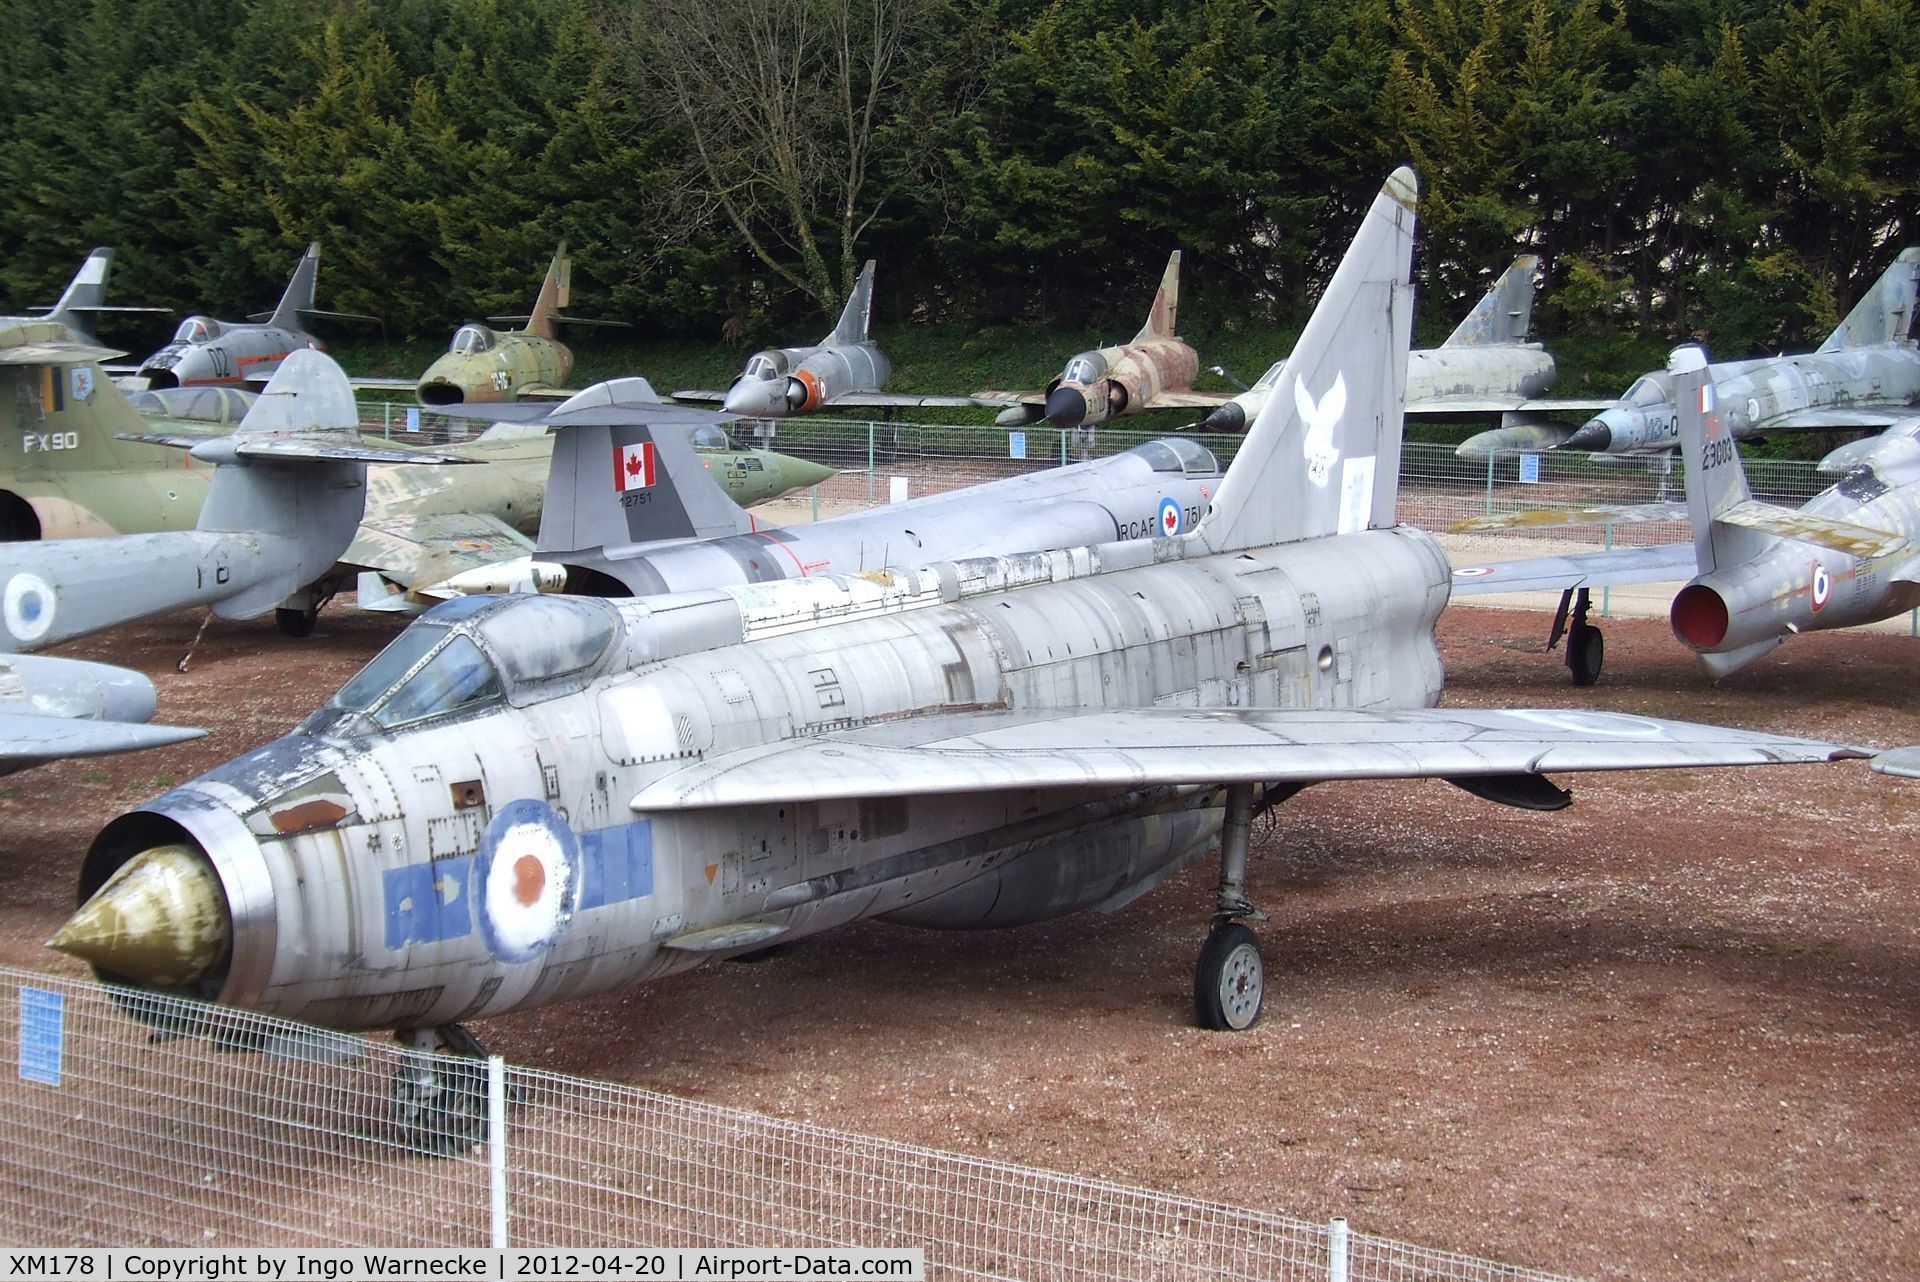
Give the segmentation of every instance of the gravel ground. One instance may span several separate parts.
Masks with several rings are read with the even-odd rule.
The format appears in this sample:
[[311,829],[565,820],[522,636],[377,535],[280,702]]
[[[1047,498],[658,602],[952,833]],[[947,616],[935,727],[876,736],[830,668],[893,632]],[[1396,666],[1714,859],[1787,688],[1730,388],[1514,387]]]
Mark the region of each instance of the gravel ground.
[[[1271,815],[1256,842],[1249,891],[1267,912],[1268,1015],[1247,1035],[1205,1034],[1191,1026],[1191,969],[1211,906],[1206,862],[1111,918],[1090,914],[1023,930],[940,935],[872,923],[602,999],[492,1021],[478,1031],[510,1059],[910,1141],[1313,1218],[1342,1214],[1367,1231],[1587,1276],[1795,1278],[1920,1274],[1920,1155],[1911,1124],[1920,1107],[1920,788],[1847,765],[1629,774],[1576,779],[1577,805],[1550,816],[1499,809],[1438,783],[1315,786]],[[282,641],[265,625],[214,624],[185,674],[173,670],[200,620],[185,613],[64,648],[154,672],[165,718],[214,730],[206,741],[139,756],[60,764],[0,781],[0,962],[78,972],[39,945],[70,908],[76,863],[95,829],[122,808],[285,729],[393,635],[395,621],[335,607],[309,642]],[[1543,644],[1544,614],[1453,608],[1440,627],[1453,704],[1591,707],[1695,718],[1884,745],[1920,740],[1920,640],[1885,632],[1802,636],[1718,687],[1707,685],[1658,619],[1608,621],[1608,670],[1597,688],[1576,692]]]

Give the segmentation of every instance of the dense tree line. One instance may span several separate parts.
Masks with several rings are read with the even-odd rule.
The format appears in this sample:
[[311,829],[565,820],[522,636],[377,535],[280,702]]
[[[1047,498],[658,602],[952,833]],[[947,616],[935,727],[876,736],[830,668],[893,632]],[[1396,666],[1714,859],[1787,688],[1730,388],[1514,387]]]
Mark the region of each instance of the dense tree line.
[[1422,174],[1422,333],[1458,314],[1516,251],[1541,253],[1549,270],[1544,329],[1700,335],[1729,355],[1815,338],[1920,230],[1920,8],[1910,0],[651,0],[210,0],[43,0],[0,6],[0,295],[17,304],[48,300],[91,244],[118,246],[116,298],[233,314],[268,306],[306,240],[323,240],[322,306],[383,316],[394,333],[440,333],[467,316],[523,311],[554,241],[573,243],[579,314],[630,320],[652,333],[758,338],[820,321],[865,257],[881,260],[881,308],[890,322],[1131,324],[1171,247],[1188,250],[1187,329],[1230,329],[1296,322],[1388,167],[1410,159]]

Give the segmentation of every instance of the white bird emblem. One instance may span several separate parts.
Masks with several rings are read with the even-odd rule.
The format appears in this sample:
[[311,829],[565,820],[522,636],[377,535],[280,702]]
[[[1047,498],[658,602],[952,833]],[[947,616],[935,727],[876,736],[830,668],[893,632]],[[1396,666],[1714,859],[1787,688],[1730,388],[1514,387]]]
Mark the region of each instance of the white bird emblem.
[[1347,397],[1343,374],[1337,374],[1334,383],[1317,404],[1306,388],[1303,380],[1296,380],[1294,391],[1298,413],[1307,425],[1303,440],[1303,450],[1309,480],[1318,488],[1327,486],[1333,464],[1338,460],[1340,451],[1334,442],[1334,429],[1344,413]]

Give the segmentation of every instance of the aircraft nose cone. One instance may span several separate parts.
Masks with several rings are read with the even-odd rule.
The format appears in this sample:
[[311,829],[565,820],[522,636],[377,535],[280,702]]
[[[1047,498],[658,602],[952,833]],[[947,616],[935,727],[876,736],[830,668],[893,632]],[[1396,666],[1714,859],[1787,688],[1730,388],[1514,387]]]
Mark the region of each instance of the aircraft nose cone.
[[819,484],[837,475],[837,469],[808,460],[789,457],[781,465],[783,482],[790,482],[794,488],[804,488]]
[[1236,401],[1229,401],[1217,407],[1204,416],[1197,426],[1202,431],[1228,433],[1238,433],[1245,429],[1247,420],[1244,407]]
[[193,982],[215,967],[228,950],[232,928],[223,888],[212,866],[191,846],[175,844],[143,850],[116,871],[48,942],[48,946],[88,962],[102,971],[134,982],[157,987],[176,987]]
[[1086,417],[1087,407],[1085,398],[1082,392],[1073,387],[1061,385],[1048,394],[1045,404],[1045,418],[1060,428],[1071,428],[1080,425]]
[[768,415],[771,411],[760,385],[743,382],[737,383],[728,390],[723,401],[723,407],[726,412],[749,417],[763,417]]
[[1559,448],[1569,450],[1583,450],[1591,452],[1607,452],[1613,443],[1613,429],[1603,415],[1593,418],[1576,430]]

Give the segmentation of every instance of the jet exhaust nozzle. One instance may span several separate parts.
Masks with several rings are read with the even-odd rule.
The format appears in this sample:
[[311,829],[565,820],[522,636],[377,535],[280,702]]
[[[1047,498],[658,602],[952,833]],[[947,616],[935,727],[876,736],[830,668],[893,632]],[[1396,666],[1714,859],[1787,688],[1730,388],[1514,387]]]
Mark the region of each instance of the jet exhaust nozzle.
[[113,976],[156,988],[173,988],[192,983],[212,971],[227,954],[233,931],[224,889],[214,868],[190,845],[174,844],[142,850],[114,873],[48,941],[48,946],[84,961]]
[[1675,598],[1670,609],[1670,624],[1677,638],[1696,651],[1708,651],[1720,646],[1726,641],[1730,626],[1730,615],[1726,600],[1712,587],[1699,583],[1692,583],[1683,588]]
[[1201,419],[1195,430],[1225,433],[1239,433],[1245,430],[1247,423],[1245,408],[1237,402],[1229,401],[1215,408]]
[[1086,397],[1077,389],[1061,385],[1049,393],[1045,403],[1045,417],[1057,427],[1070,428],[1078,426],[1085,420],[1087,409]]

